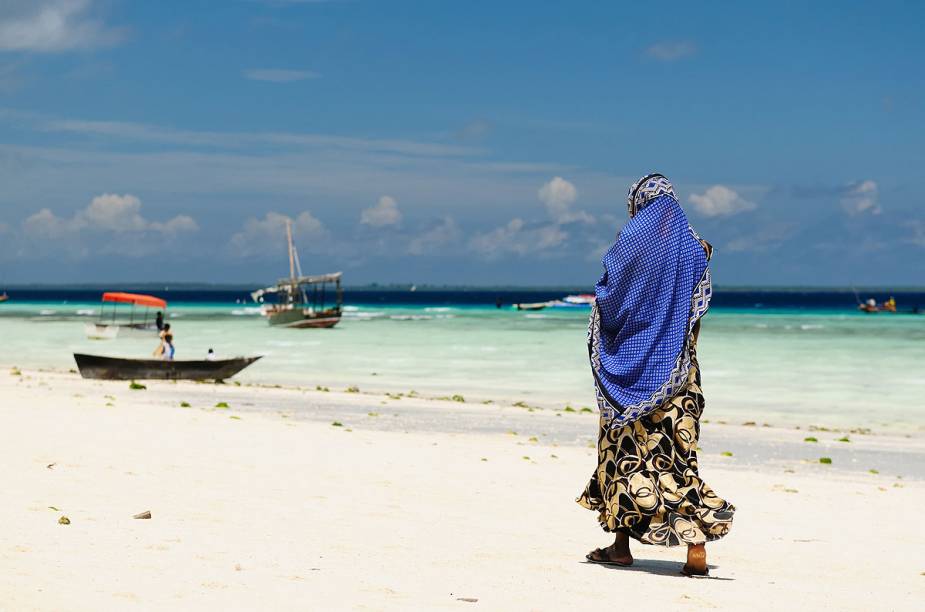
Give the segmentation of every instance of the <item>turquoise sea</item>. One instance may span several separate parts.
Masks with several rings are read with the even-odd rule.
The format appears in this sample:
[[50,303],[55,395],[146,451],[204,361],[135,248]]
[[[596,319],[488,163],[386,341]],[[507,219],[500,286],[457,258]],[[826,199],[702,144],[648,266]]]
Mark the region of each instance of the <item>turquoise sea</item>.
[[[522,401],[543,407],[594,406],[585,342],[587,309],[577,308],[524,312],[492,304],[440,303],[404,303],[400,300],[377,299],[374,304],[349,301],[342,323],[332,330],[293,330],[270,327],[253,304],[224,299],[220,302],[171,300],[169,311],[179,358],[201,358],[211,346],[221,356],[261,354],[266,357],[237,377],[242,382],[342,389],[355,385],[363,391],[411,391],[434,397],[461,395],[468,401]],[[863,315],[848,307],[767,307],[757,302],[749,307],[714,307],[704,320],[699,348],[709,418],[780,425],[807,424],[925,432],[925,315]],[[71,369],[74,351],[144,358],[155,348],[156,338],[86,339],[83,325],[99,315],[96,301],[46,298],[0,303],[0,328],[4,355],[0,363],[8,367]]]

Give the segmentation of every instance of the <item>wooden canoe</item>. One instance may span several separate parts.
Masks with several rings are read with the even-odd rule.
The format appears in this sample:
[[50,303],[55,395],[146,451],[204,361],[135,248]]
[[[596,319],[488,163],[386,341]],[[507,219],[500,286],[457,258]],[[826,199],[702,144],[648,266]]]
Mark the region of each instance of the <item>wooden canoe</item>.
[[249,357],[239,357],[221,360],[180,360],[168,361],[152,359],[134,359],[110,357],[75,353],[74,357],[81,376],[88,379],[123,380],[223,380],[231,377],[261,358],[261,356]]

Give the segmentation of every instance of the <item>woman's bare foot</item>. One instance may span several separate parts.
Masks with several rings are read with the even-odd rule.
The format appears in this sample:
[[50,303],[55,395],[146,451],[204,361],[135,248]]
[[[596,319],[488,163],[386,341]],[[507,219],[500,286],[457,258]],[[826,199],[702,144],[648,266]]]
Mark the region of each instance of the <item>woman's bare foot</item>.
[[629,538],[625,533],[617,532],[614,543],[606,548],[600,548],[590,552],[585,558],[590,562],[608,565],[629,566],[633,564],[633,558],[630,552],[629,545]]
[[700,544],[696,545],[688,545],[687,561],[682,569],[682,573],[689,576],[706,576],[709,572],[706,560],[705,544]]

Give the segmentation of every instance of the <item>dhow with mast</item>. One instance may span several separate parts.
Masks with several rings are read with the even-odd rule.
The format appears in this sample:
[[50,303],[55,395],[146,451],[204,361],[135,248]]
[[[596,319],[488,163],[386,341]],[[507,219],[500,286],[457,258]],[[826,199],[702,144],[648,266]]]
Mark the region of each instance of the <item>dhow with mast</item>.
[[[297,328],[332,328],[340,321],[343,310],[343,292],[341,284],[342,272],[310,276],[303,275],[297,250],[293,242],[291,221],[287,220],[286,225],[290,273],[288,278],[280,279],[276,285],[255,291],[251,295],[254,301],[263,304],[263,313],[268,319],[270,325]],[[275,301],[266,305],[266,299],[270,296],[275,296]]]

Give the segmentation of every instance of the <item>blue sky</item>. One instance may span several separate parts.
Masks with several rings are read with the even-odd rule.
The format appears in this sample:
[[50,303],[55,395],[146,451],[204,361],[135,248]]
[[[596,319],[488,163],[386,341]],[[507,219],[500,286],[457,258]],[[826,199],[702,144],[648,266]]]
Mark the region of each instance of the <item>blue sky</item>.
[[625,221],[624,192],[636,176],[656,169],[671,177],[694,228],[715,245],[714,278],[724,285],[925,285],[925,205],[915,184],[925,160],[923,5],[912,2],[716,3],[506,2],[245,0],[136,2],[125,0],[5,0],[0,9],[0,282],[253,281],[272,279],[287,271],[281,227],[292,218],[307,273],[343,269],[351,283],[521,284],[592,284],[600,270],[599,257]]

